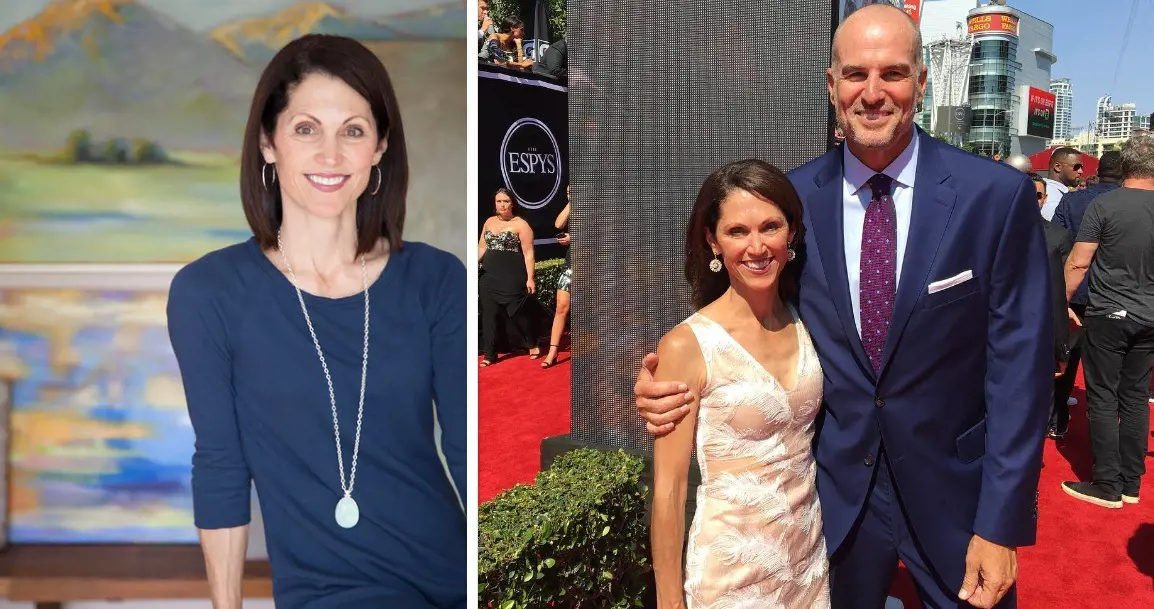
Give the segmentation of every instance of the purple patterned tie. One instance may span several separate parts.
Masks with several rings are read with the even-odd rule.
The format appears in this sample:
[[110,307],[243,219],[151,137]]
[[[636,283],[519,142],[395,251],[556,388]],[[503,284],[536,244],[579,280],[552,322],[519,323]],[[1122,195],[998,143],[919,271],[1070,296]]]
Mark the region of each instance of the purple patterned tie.
[[890,193],[892,178],[880,173],[874,175],[869,182],[872,192],[872,198],[866,212],[862,235],[859,292],[859,299],[862,342],[876,374],[880,367],[887,333],[892,315],[896,284],[896,223],[893,198]]

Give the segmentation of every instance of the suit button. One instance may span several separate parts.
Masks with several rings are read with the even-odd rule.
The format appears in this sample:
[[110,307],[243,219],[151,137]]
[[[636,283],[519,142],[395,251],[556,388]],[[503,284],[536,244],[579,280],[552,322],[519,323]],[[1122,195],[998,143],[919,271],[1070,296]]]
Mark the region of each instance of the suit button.
[[864,460],[864,465],[868,467],[869,467],[873,466],[875,461],[874,457],[871,452]]
[[885,403],[884,399],[880,397],[879,397],[875,399],[875,407],[880,408],[884,407]]

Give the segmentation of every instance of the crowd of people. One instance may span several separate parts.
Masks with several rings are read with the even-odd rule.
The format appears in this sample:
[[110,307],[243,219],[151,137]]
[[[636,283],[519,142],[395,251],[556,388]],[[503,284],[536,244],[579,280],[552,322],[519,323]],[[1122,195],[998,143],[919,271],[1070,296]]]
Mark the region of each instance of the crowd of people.
[[1038,200],[1047,231],[1072,244],[1065,252],[1061,301],[1068,304],[1068,319],[1076,327],[1054,386],[1054,396],[1047,436],[1059,441],[1068,434],[1069,408],[1078,402],[1069,396],[1081,362],[1086,389],[1086,409],[1093,462],[1093,480],[1064,482],[1063,491],[1076,498],[1109,508],[1121,508],[1124,503],[1137,503],[1150,429],[1149,406],[1154,397],[1150,384],[1154,347],[1154,192],[1154,134],[1140,129],[1120,151],[1105,152],[1100,159],[1096,185],[1078,189],[1083,166],[1082,153],[1072,148],[1058,148],[1051,157],[1048,178],[1031,174],[1038,186]]
[[496,22],[489,13],[488,0],[478,0],[478,14],[477,33],[478,57],[481,62],[513,69],[528,71],[562,80],[567,82],[567,40],[563,38],[547,45],[543,44],[544,48],[539,50],[534,48],[535,41],[525,41],[525,25],[518,17],[507,17]]

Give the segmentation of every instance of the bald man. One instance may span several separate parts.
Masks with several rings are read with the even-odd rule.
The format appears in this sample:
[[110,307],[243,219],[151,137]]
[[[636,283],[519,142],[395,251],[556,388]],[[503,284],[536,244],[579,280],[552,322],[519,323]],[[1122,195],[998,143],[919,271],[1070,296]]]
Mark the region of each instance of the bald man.
[[[882,609],[899,560],[910,569],[925,607],[1016,607],[1017,548],[1035,543],[1037,487],[1053,376],[1053,334],[1047,253],[1033,184],[1021,171],[934,140],[913,124],[927,82],[918,29],[903,11],[881,3],[856,10],[836,31],[826,83],[846,142],[789,174],[805,205],[805,241],[796,263],[802,264],[799,310],[819,355],[825,377],[823,407],[814,443],[820,500],[831,569],[830,588],[833,609]],[[652,381],[658,358],[648,355],[636,383],[637,405],[652,434],[667,433],[687,411],[684,384]]]

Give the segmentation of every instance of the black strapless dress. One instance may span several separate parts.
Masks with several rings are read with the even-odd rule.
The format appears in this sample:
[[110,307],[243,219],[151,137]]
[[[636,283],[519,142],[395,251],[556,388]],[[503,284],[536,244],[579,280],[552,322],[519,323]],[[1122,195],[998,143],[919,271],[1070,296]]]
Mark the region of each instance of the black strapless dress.
[[503,318],[510,320],[518,336],[509,336],[509,344],[529,349],[536,344],[536,336],[533,330],[533,313],[528,305],[532,297],[528,294],[526,284],[528,279],[519,236],[515,231],[509,230],[496,233],[486,229],[483,235],[486,245],[486,252],[481,261],[483,272],[479,281],[481,305],[481,347],[488,361],[495,361],[498,356],[496,338],[498,325]]

